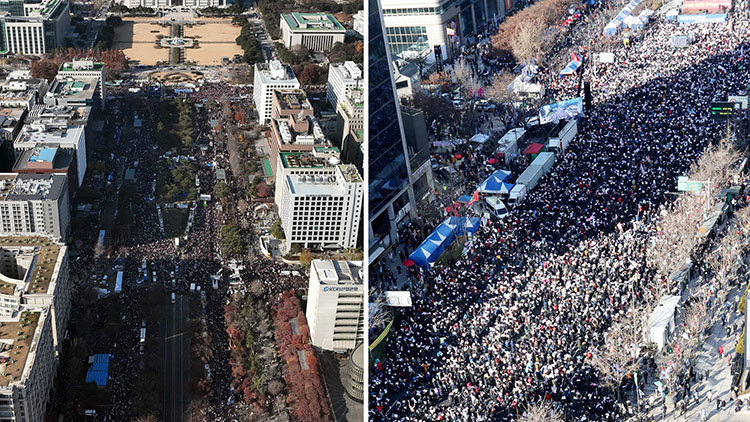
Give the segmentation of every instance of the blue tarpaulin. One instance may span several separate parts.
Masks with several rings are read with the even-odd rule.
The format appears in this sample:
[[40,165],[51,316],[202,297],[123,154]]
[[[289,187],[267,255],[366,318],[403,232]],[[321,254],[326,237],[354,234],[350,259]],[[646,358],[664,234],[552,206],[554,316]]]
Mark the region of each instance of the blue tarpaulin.
[[605,26],[604,31],[604,35],[611,36],[615,35],[622,25],[626,18],[632,14],[633,10],[635,10],[642,1],[643,0],[631,0],[629,4],[624,7],[618,14],[615,18],[614,18]]
[[702,23],[720,23],[726,21],[726,14],[700,14],[696,15],[677,15],[677,22],[682,24],[683,23],[693,24]]
[[466,235],[471,236],[478,230],[481,220],[477,217],[448,217],[435,229],[409,257],[417,264],[425,268],[429,268],[431,264],[435,262],[444,251],[449,248],[458,236]]
[[571,75],[575,73],[581,65],[581,61],[577,61],[573,60],[560,72],[560,77]]
[[87,372],[86,377],[86,382],[95,382],[100,387],[106,386],[108,379],[108,372],[109,362],[111,355],[109,354],[96,354],[93,359],[93,363]]
[[504,188],[504,186],[509,184],[502,183],[506,181],[510,178],[511,174],[509,171],[500,169],[496,171],[491,175],[479,186],[478,190],[483,193],[500,193]]

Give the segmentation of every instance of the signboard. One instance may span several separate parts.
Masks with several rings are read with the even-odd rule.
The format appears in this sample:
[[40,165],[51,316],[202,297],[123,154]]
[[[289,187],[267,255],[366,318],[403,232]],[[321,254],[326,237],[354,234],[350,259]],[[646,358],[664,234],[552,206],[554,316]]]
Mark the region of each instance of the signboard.
[[386,291],[385,293],[387,305],[393,307],[412,307],[412,302],[411,293],[408,291]]
[[732,118],[734,114],[736,108],[739,109],[741,103],[727,102],[712,102],[710,106],[711,118],[718,120],[727,120]]
[[551,122],[555,122],[560,120],[578,116],[583,113],[583,108],[582,97],[575,98],[547,105],[540,108],[539,113],[539,120],[540,124],[545,124]]
[[677,190],[679,191],[700,192],[702,189],[702,182],[696,181],[691,181],[685,176],[679,176],[678,179]]
[[728,102],[732,102],[741,104],[741,108],[746,110],[747,108],[748,110],[748,97],[747,95],[743,96],[737,95],[730,95],[728,97],[727,96]]
[[599,53],[599,62],[602,63],[614,63],[615,56],[614,53],[608,52],[601,52],[603,53]]
[[726,21],[727,14],[701,14],[697,15],[678,15],[677,18],[678,23],[686,23],[690,24],[705,23],[721,23]]

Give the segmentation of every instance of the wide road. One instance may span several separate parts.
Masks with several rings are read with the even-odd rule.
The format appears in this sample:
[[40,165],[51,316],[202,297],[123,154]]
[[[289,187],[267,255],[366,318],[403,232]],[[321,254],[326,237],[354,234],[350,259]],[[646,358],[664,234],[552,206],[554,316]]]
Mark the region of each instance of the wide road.
[[166,295],[166,305],[167,309],[163,333],[164,384],[164,422],[184,421],[184,411],[189,401],[185,387],[187,381],[185,356],[189,346],[189,340],[185,332],[189,301],[188,297],[177,292],[175,304],[171,304],[171,294]]

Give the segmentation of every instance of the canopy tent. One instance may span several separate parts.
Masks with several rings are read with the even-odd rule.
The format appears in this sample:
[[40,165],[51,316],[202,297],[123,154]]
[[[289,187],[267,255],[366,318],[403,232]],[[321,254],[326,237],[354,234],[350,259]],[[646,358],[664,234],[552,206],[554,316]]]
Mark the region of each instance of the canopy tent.
[[672,9],[668,11],[667,11],[665,15],[667,21],[672,21],[676,20],[677,16],[679,15],[679,11],[676,9]]
[[644,24],[640,17],[632,16],[632,15],[627,17],[624,21],[625,25],[632,30],[637,31],[643,29]]
[[466,204],[471,201],[472,197],[471,195],[463,195],[458,198],[457,202],[464,204]]
[[409,257],[418,265],[427,268],[438,259],[441,254],[453,243],[458,236],[466,235],[471,236],[476,233],[481,223],[481,219],[477,217],[447,217],[422,243]]
[[472,142],[478,143],[480,144],[484,144],[490,137],[489,135],[481,133],[477,133],[469,140]]
[[614,36],[621,27],[622,27],[623,23],[627,17],[631,16],[632,12],[639,6],[642,0],[631,0],[618,14],[618,15],[614,18],[605,26],[604,30],[604,34],[608,36]]
[[479,192],[486,193],[509,193],[513,186],[512,184],[504,183],[506,181],[510,178],[510,172],[503,170],[498,170],[480,184],[478,188]]
[[540,143],[531,143],[523,152],[523,154],[537,154],[541,152],[544,147],[544,145]]
[[86,376],[86,382],[94,382],[97,386],[102,387],[106,386],[108,379],[109,362],[111,355],[109,354],[95,354],[90,360],[91,366],[88,370]]

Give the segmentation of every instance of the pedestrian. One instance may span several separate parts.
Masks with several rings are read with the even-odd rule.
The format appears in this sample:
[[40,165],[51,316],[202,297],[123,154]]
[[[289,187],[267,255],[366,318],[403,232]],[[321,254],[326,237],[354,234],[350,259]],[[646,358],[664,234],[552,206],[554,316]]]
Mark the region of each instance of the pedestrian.
[[723,356],[724,350],[723,345],[720,345],[718,348],[719,357],[722,358]]
[[713,400],[713,392],[714,391],[710,390],[707,393],[707,398],[708,402],[714,401]]

